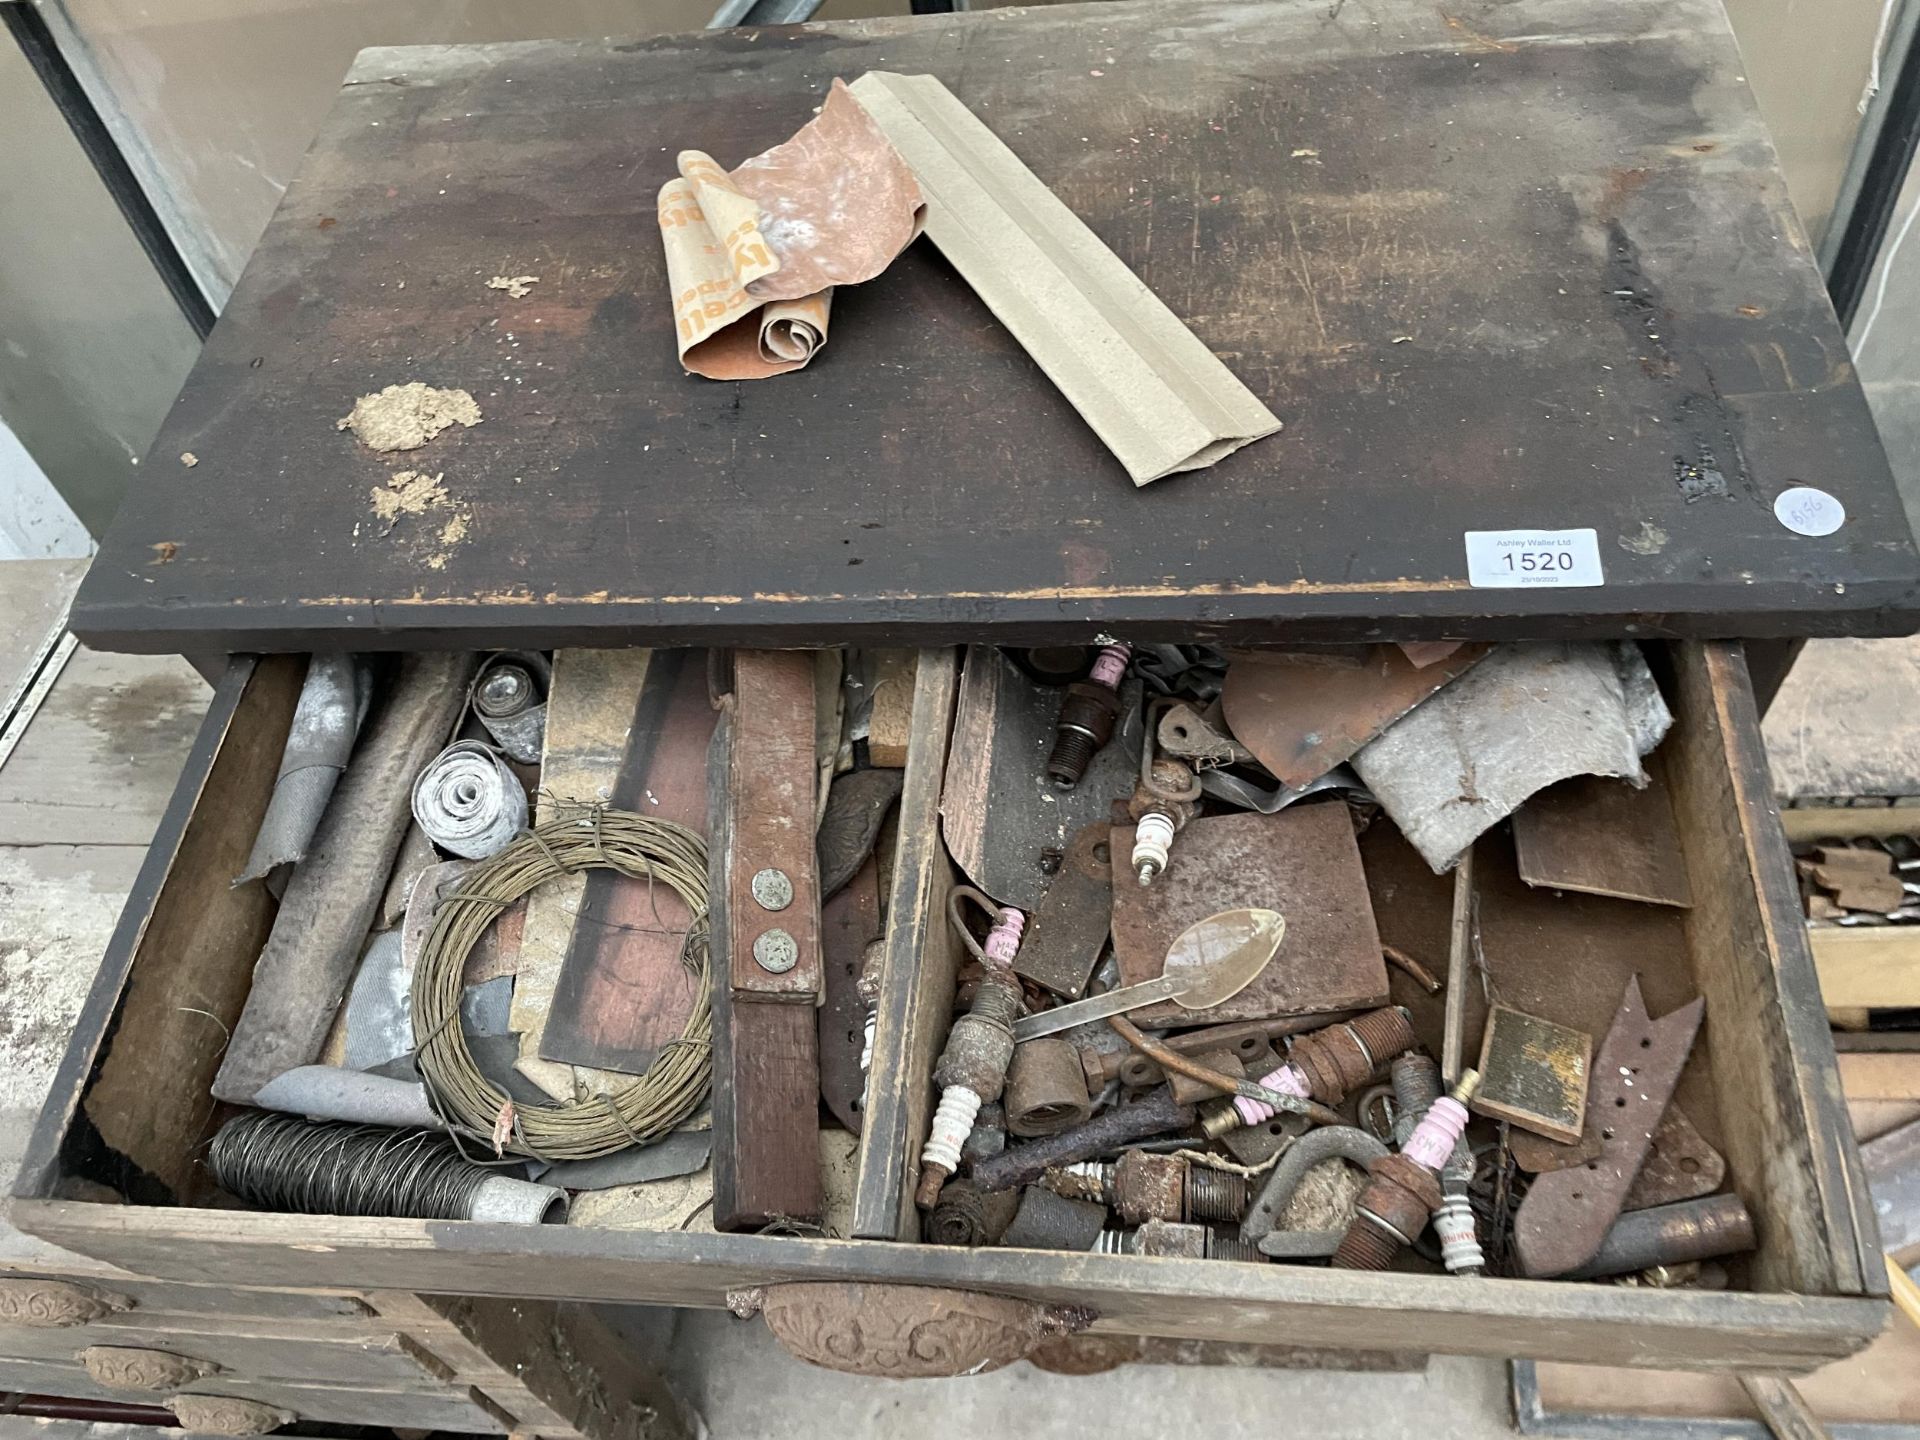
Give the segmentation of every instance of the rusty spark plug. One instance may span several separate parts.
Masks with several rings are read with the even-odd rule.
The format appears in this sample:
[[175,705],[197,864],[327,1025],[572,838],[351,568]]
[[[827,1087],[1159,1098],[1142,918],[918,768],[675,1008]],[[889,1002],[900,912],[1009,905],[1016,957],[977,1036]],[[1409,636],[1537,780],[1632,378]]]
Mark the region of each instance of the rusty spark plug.
[[[1395,1056],[1414,1048],[1417,1042],[1407,1011],[1401,1007],[1386,1007],[1299,1037],[1292,1042],[1287,1061],[1258,1082],[1267,1089],[1332,1106],[1337,1104]],[[1274,1118],[1275,1108],[1262,1101],[1240,1095],[1230,1107],[1220,1106],[1205,1117],[1202,1128],[1214,1139],[1241,1126],[1259,1124]]]
[[[1463,1138],[1457,1142],[1441,1174],[1442,1200],[1431,1216],[1441,1247],[1442,1259],[1449,1273],[1476,1276],[1484,1273],[1485,1259],[1478,1240],[1477,1224],[1467,1193],[1475,1164]],[[1403,1148],[1434,1103],[1442,1097],[1442,1083],[1437,1063],[1422,1051],[1410,1051],[1394,1059],[1390,1072],[1395,1101],[1394,1138]]]
[[1191,1164],[1185,1157],[1130,1150],[1113,1163],[1079,1162],[1048,1170],[1040,1183],[1062,1195],[1111,1205],[1125,1225],[1138,1225],[1152,1219],[1172,1221],[1238,1221],[1248,1204],[1248,1184],[1244,1177]]
[[1056,724],[1056,739],[1047,764],[1047,773],[1055,788],[1071,790],[1079,783],[1095,754],[1109,742],[1120,707],[1119,689],[1130,659],[1131,646],[1123,642],[1108,642],[1099,651],[1088,679],[1067,687]]
[[[1023,992],[1010,966],[1017,954],[1026,919],[1022,912],[1010,907],[997,910],[995,924],[979,953],[985,969],[967,1013],[953,1024],[932,1078],[943,1090],[921,1158],[922,1170],[915,1201],[924,1209],[933,1208],[945,1179],[959,1168],[962,1148],[983,1104],[1000,1099],[1014,1048],[1012,1025],[1023,1009]],[[979,900],[978,892],[964,891]]]
[[1478,1072],[1465,1071],[1451,1095],[1435,1100],[1399,1152],[1369,1163],[1369,1183],[1356,1202],[1356,1214],[1332,1259],[1334,1268],[1386,1270],[1402,1247],[1414,1243],[1443,1201],[1440,1178],[1464,1132],[1469,1115],[1464,1105],[1478,1086]]

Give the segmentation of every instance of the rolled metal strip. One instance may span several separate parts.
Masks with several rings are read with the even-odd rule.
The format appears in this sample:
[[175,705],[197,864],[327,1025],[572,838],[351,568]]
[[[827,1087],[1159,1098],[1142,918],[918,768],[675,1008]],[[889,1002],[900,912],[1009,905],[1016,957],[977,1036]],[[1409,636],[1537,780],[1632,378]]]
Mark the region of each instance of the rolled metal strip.
[[501,652],[486,659],[474,681],[471,692],[473,712],[503,751],[511,758],[525,764],[539,763],[542,753],[551,667],[544,656],[534,652]]
[[440,847],[466,859],[482,860],[502,851],[527,824],[529,812],[526,794],[518,778],[496,752],[478,741],[460,741],[443,750],[420,774],[413,788],[412,810],[421,828]]

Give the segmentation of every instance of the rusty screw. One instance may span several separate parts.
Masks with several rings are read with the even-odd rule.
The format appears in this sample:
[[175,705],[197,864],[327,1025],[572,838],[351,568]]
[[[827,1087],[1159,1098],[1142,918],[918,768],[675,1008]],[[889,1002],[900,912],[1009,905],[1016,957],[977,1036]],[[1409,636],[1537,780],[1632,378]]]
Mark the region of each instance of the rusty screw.
[[1048,777],[1056,788],[1070,790],[1078,784],[1095,754],[1109,742],[1120,707],[1119,689],[1131,656],[1131,647],[1121,641],[1105,644],[1095,659],[1089,679],[1067,687],[1056,724],[1056,739],[1047,764]]

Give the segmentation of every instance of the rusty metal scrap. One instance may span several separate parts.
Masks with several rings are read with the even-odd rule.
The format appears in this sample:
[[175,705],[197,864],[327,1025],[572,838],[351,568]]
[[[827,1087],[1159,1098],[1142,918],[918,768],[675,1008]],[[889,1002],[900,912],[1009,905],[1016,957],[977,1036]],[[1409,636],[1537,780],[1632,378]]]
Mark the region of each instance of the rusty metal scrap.
[[1196,819],[1179,833],[1177,865],[1151,887],[1139,887],[1125,863],[1134,839],[1129,828],[1114,829],[1113,945],[1123,984],[1135,984],[1159,977],[1173,942],[1195,921],[1222,911],[1251,906],[1271,907],[1288,917],[1289,933],[1281,953],[1259,978],[1230,1000],[1198,1014],[1159,1004],[1134,1017],[1142,1025],[1214,1023],[1374,1006],[1387,1000],[1388,978],[1348,808],[1336,803],[1315,803],[1274,815],[1240,814]]
[[1554,642],[1507,644],[1379,735],[1353,756],[1353,766],[1397,826],[1437,873],[1449,869],[1471,842],[1547,785],[1576,775],[1593,774],[1648,783],[1641,760],[1664,736],[1672,717],[1637,645]]
[[1614,1021],[1595,1060],[1587,1105],[1587,1130],[1597,1130],[1602,1144],[1596,1159],[1582,1166],[1537,1176],[1514,1218],[1514,1247],[1522,1273],[1536,1277],[1560,1275],[1586,1264],[1601,1246],[1637,1176],[1693,1044],[1705,1008],[1698,998],[1656,1021],[1648,1017],[1637,976],[1630,980]]
[[1014,965],[1015,973],[1068,1000],[1082,996],[1110,932],[1113,882],[1109,822],[1098,821],[1075,832],[1036,910]]
[[1178,1105],[1164,1086],[1138,1101],[1116,1105],[1082,1126],[1060,1134],[1009,1147],[1001,1155],[973,1164],[972,1179],[985,1190],[1000,1190],[1032,1184],[1049,1169],[1117,1150],[1132,1142],[1191,1128],[1196,1114],[1192,1107]]
[[1475,1111],[1566,1142],[1577,1141],[1583,1132],[1592,1045],[1590,1035],[1498,1003],[1491,1008],[1485,1028],[1479,1066],[1482,1081],[1472,1103]]
[[1753,1249],[1756,1235],[1750,1214],[1737,1195],[1716,1195],[1622,1214],[1608,1230],[1601,1245],[1585,1263],[1563,1274],[1565,1279],[1591,1279],[1709,1259]]
[[1413,663],[1399,646],[1381,645],[1322,651],[1238,651],[1233,654],[1222,696],[1225,719],[1233,734],[1283,786],[1300,786],[1345,762],[1390,725],[1481,660],[1492,647],[1466,644],[1422,667]]

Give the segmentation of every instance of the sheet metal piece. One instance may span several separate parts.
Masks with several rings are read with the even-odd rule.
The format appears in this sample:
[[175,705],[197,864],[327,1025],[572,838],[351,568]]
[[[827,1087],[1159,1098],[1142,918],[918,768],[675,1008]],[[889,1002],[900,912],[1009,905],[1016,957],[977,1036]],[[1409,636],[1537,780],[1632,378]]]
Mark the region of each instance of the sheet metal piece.
[[1498,1003],[1492,1008],[1485,1028],[1478,1067],[1481,1079],[1469,1106],[1474,1111],[1565,1142],[1577,1141],[1582,1136],[1589,1082],[1592,1039],[1586,1033]]
[[832,782],[815,840],[820,876],[820,891],[823,902],[832,899],[854,876],[871,855],[886,817],[902,793],[904,770],[873,768],[843,774]]
[[1522,1273],[1537,1278],[1563,1274],[1586,1263],[1600,1248],[1637,1176],[1691,1049],[1705,1010],[1700,998],[1655,1021],[1648,1017],[1637,976],[1630,980],[1613,1024],[1596,1057],[1588,1098],[1589,1129],[1597,1128],[1602,1146],[1595,1161],[1536,1177],[1516,1214],[1513,1243]]
[[[1046,767],[1055,737],[1061,692],[1035,682],[993,647],[971,646],[967,651],[941,799],[942,835],[953,858],[973,883],[999,903],[1035,913],[1071,840],[1085,825],[1111,819],[1113,802],[1130,797],[1137,785],[1143,725],[1140,679],[1130,676],[1121,686],[1121,710],[1110,741],[1096,753],[1079,783],[1070,791],[1056,790],[1047,780]],[[1138,887],[1129,870],[1126,884]]]
[[1214,725],[1192,706],[1184,703],[1174,703],[1163,712],[1155,733],[1161,750],[1169,755],[1194,762],[1199,769],[1246,763],[1254,759],[1253,753]]
[[824,1000],[818,1012],[821,1095],[829,1110],[849,1132],[858,1136],[863,1126],[866,1075],[861,1066],[867,1005],[858,988],[869,947],[884,935],[877,863],[870,854],[851,879],[823,904],[820,920]]
[[1288,934],[1281,953],[1253,983],[1229,1001],[1199,1012],[1158,1004],[1134,1016],[1137,1024],[1192,1026],[1324,1011],[1371,1008],[1387,1002],[1387,974],[1349,812],[1344,804],[1323,802],[1291,809],[1278,815],[1241,814],[1197,819],[1179,833],[1173,866],[1151,887],[1138,886],[1126,864],[1134,840],[1132,827],[1114,827],[1111,844],[1114,866],[1113,943],[1123,985],[1137,984],[1160,976],[1170,946],[1187,927],[1208,915],[1240,907],[1271,907],[1288,917]]
[[340,776],[344,773],[371,700],[371,670],[353,655],[320,653],[311,657],[271,797],[246,865],[234,883],[262,878],[277,866],[302,860]]
[[412,970],[399,932],[389,931],[372,937],[356,969],[346,1000],[346,1066],[353,1070],[371,1070],[414,1049],[411,1018]]
[[1552,786],[1533,796],[1513,814],[1513,829],[1520,875],[1529,885],[1582,892],[1685,908],[1692,904],[1692,894],[1667,791],[1658,766],[1649,767],[1650,785],[1638,789],[1622,781],[1595,776],[1577,777]]
[[1110,846],[1111,824],[1103,821],[1083,827],[1075,834],[1037,909],[1033,913],[1013,967],[1016,974],[1069,1001],[1083,995],[1110,933],[1114,870]]
[[630,1148],[590,1160],[562,1162],[536,1171],[529,1178],[571,1191],[589,1191],[660,1180],[696,1173],[708,1166],[712,1145],[711,1128],[679,1130],[648,1146]]
[[412,789],[411,803],[415,821],[439,847],[470,860],[485,860],[506,847],[529,823],[528,797],[517,775],[493,748],[475,741],[458,741],[438,754],[419,774]]
[[926,194],[926,235],[1040,366],[1140,486],[1181,471],[1210,466],[1235,449],[1281,429],[1281,422],[1013,151],[935,77],[870,71],[855,82],[851,91],[902,154]]
[[1725,1175],[1725,1158],[1709,1143],[1677,1103],[1668,1104],[1646,1156],[1622,1207],[1625,1213],[1707,1196],[1718,1189]]
[[1448,870],[1470,842],[1548,785],[1582,773],[1618,777],[1642,787],[1648,778],[1640,760],[1656,746],[1672,720],[1638,646],[1629,643],[1507,643],[1353,755],[1353,766],[1403,833],[1436,871]]
[[1889,1255],[1897,1255],[1920,1243],[1920,1122],[1915,1120],[1861,1146],[1863,1166],[1879,1221],[1881,1245]]
[[470,703],[476,717],[502,751],[521,764],[537,764],[541,759],[552,668],[547,658],[538,652],[506,651],[487,656],[470,690]]
[[1340,766],[1321,777],[1300,786],[1278,786],[1267,788],[1239,775],[1222,770],[1207,770],[1199,776],[1203,793],[1227,803],[1263,814],[1275,814],[1312,795],[1341,790],[1360,800],[1371,801],[1372,797],[1356,774],[1348,766]]
[[1225,719],[1235,739],[1249,750],[1283,786],[1300,786],[1343,763],[1402,716],[1480,661],[1492,647],[1467,645],[1423,667],[1415,664],[1398,645],[1383,644],[1349,649],[1310,651],[1251,650],[1234,652],[1222,696]]

